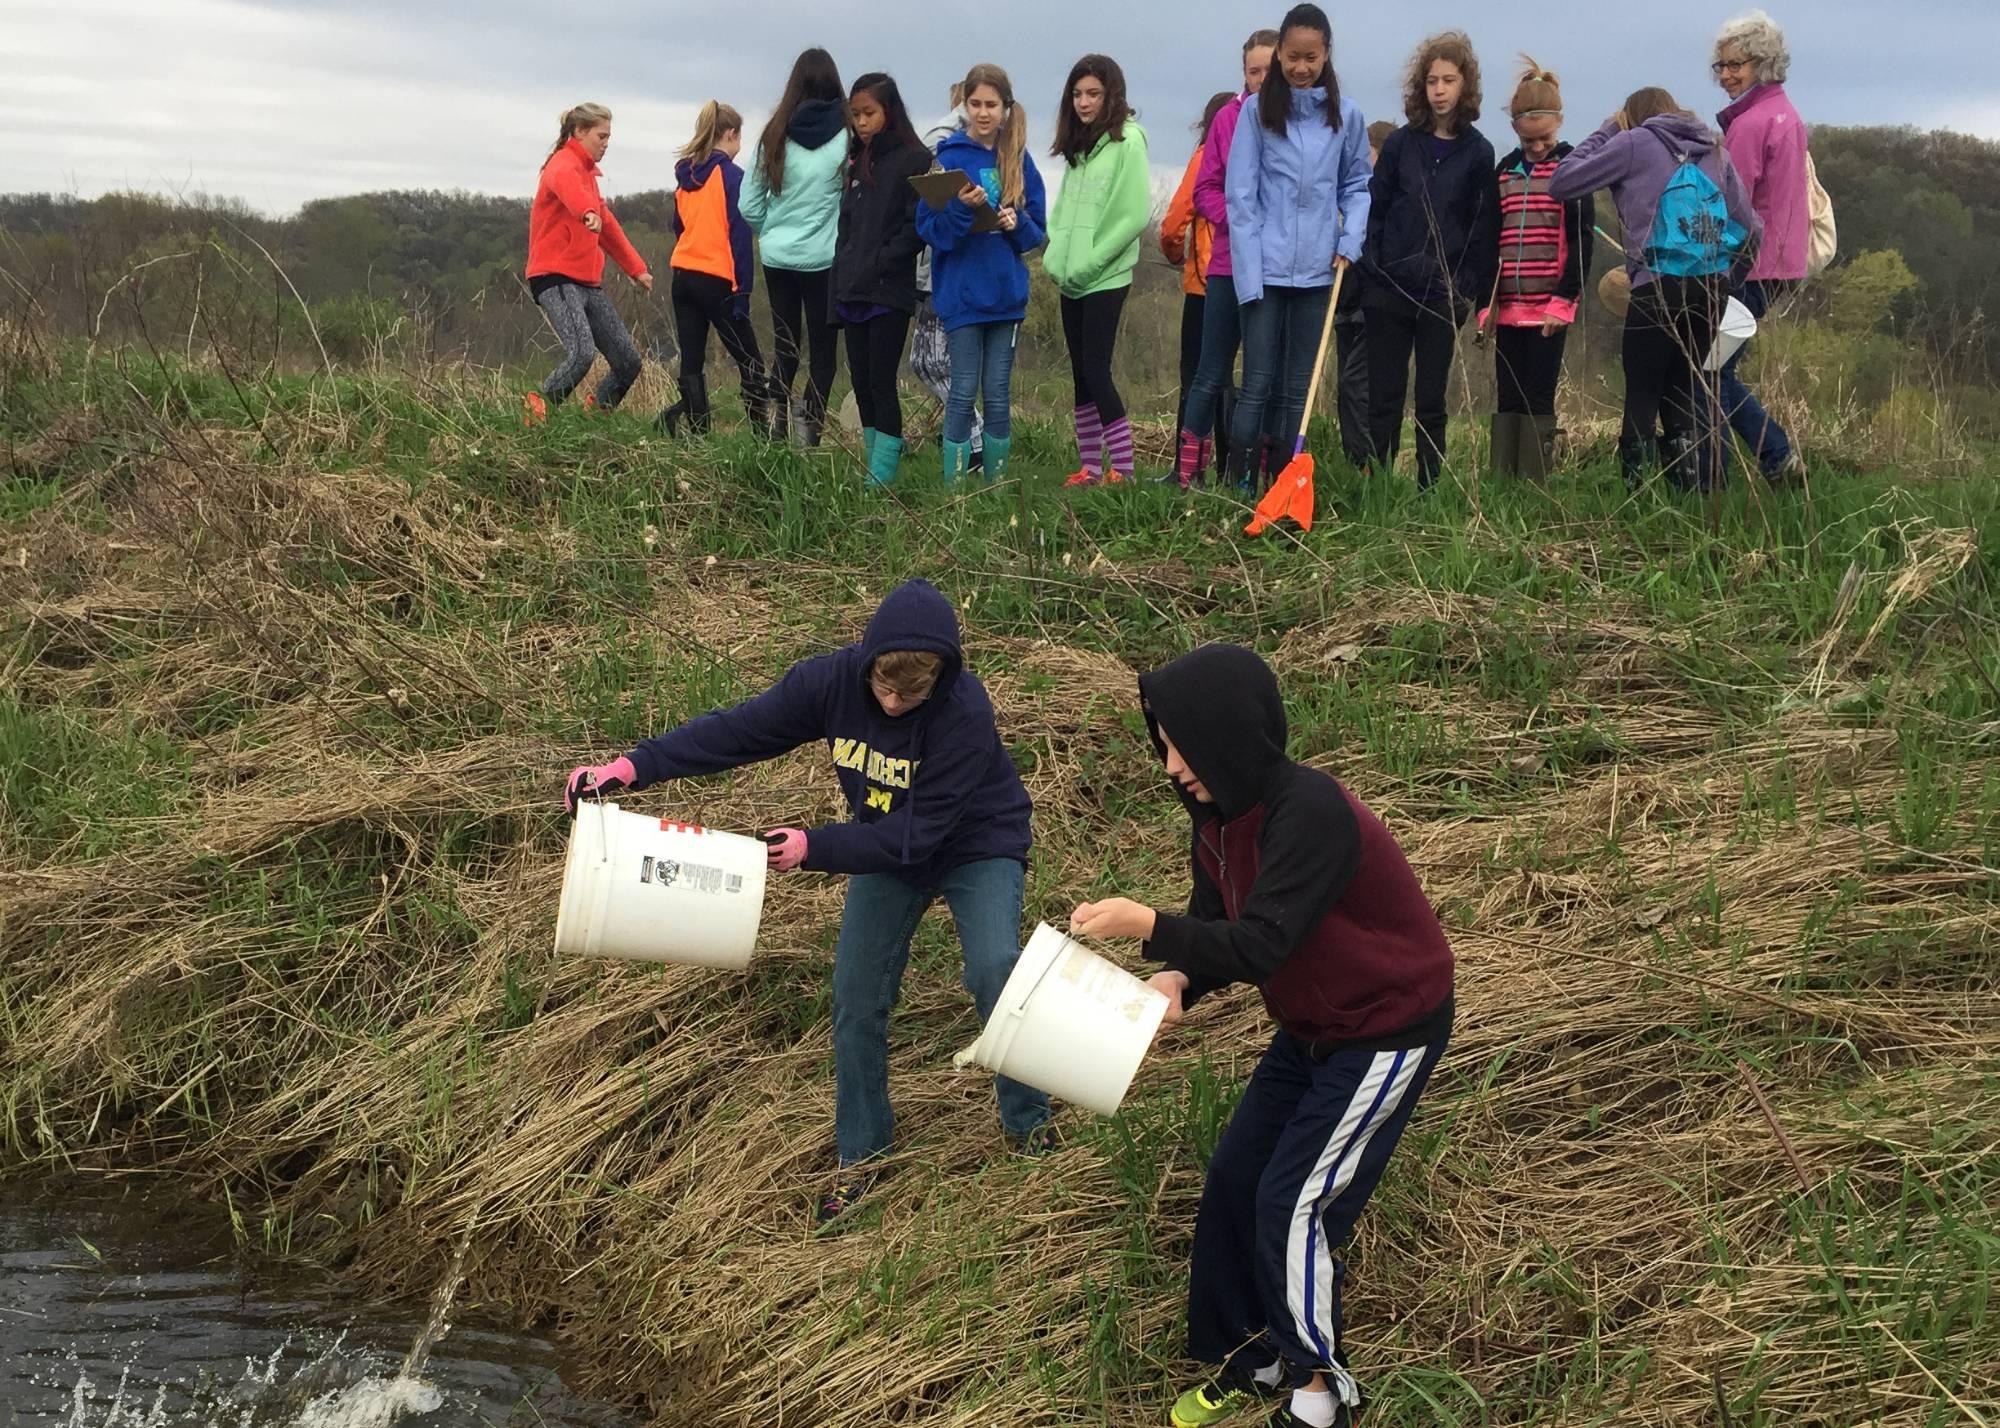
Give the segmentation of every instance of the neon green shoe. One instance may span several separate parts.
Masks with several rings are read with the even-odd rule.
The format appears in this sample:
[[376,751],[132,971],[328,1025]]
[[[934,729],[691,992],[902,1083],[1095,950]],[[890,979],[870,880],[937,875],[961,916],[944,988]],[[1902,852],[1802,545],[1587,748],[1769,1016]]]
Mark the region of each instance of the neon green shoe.
[[1252,1395],[1242,1390],[1225,1390],[1211,1381],[1188,1391],[1178,1398],[1171,1411],[1171,1421],[1175,1428],[1208,1428],[1235,1416],[1250,1403]]

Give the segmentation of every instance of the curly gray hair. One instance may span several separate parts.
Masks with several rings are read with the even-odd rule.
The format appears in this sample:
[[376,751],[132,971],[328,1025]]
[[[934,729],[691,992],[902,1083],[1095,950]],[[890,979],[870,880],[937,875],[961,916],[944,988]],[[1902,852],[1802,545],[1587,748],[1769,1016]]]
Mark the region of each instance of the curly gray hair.
[[1737,16],[1723,25],[1716,36],[1715,51],[1718,58],[1725,49],[1735,49],[1752,62],[1758,83],[1784,83],[1788,73],[1790,58],[1782,28],[1763,10],[1757,9]]

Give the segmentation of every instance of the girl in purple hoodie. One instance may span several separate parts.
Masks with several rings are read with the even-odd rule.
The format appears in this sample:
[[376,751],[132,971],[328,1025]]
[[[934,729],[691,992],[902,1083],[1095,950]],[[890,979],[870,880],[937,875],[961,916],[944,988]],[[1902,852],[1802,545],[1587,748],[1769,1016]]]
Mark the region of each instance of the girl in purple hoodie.
[[[1718,442],[1701,437],[1712,426],[1701,418],[1714,401],[1700,368],[1711,346],[1732,278],[1740,279],[1753,257],[1762,225],[1718,137],[1660,87],[1633,92],[1621,110],[1561,161],[1550,182],[1549,197],[1564,203],[1610,188],[1626,235],[1626,265],[1633,289],[1621,348],[1627,388],[1619,444],[1621,470],[1629,487],[1640,485],[1652,464],[1654,430],[1664,430],[1658,456],[1670,479],[1683,488],[1709,489],[1719,477]],[[1679,173],[1685,161],[1721,190],[1729,220],[1743,240],[1725,253],[1735,269],[1699,275],[1657,274],[1646,265],[1656,219],[1670,185],[1687,181]]]

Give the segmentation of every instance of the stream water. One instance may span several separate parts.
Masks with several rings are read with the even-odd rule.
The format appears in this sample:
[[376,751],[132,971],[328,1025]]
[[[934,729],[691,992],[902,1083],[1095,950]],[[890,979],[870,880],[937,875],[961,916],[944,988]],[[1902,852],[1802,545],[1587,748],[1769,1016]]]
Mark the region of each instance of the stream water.
[[533,1336],[479,1327],[475,1315],[455,1316],[446,1285],[428,1315],[356,1302],[325,1281],[247,1279],[221,1227],[184,1213],[168,1215],[126,1202],[9,1198],[0,1192],[0,1428],[48,1424],[80,1428],[456,1428],[478,1425],[546,1425],[550,1428],[626,1428],[629,1419],[566,1391],[553,1347]]

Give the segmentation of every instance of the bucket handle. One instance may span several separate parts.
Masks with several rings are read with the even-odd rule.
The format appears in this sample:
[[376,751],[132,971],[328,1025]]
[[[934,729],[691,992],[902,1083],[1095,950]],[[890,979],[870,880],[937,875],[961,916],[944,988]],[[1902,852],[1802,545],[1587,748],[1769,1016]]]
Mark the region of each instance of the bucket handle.
[[1036,978],[1011,1011],[1012,1015],[1019,1016],[1024,1014],[1028,1005],[1039,988],[1060,961],[1062,961],[1072,943],[1072,939],[1065,937],[1062,946],[1054,956],[1050,958]]

